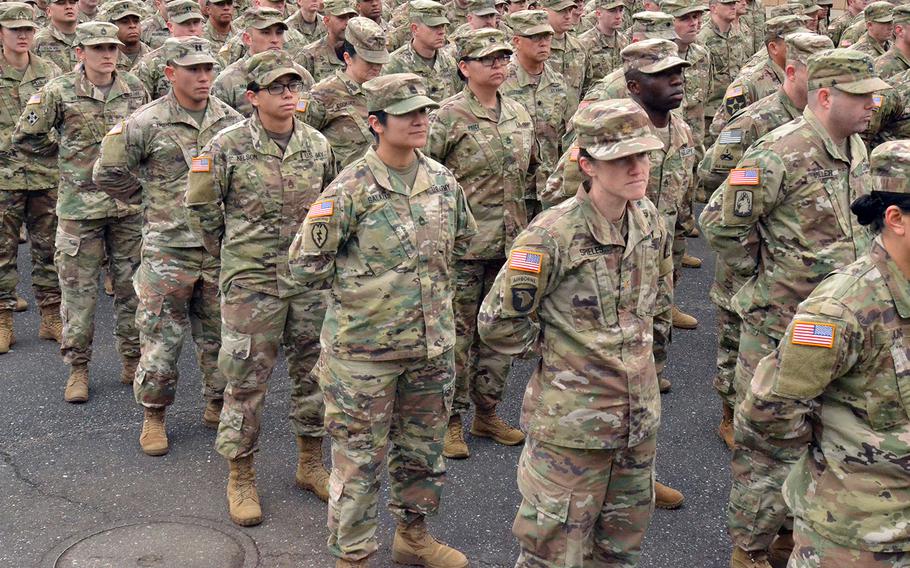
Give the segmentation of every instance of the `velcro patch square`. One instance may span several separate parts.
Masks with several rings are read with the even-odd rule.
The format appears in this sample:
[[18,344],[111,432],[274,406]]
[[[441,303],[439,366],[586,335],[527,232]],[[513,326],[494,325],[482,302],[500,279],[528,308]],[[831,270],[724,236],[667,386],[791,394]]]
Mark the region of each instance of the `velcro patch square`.
[[28,99],[27,104],[37,104],[41,103],[42,99],[42,97],[40,93],[35,93]]
[[742,95],[744,91],[742,86],[736,86],[729,88],[726,94],[726,98],[734,97]]
[[309,100],[299,100],[296,107],[296,111],[298,112],[302,112],[302,113],[307,111],[309,104]]
[[737,144],[742,142],[742,129],[732,129],[723,131],[718,137],[717,142],[720,144]]
[[122,133],[123,129],[123,123],[121,122],[117,122],[111,129],[108,133],[108,135],[118,135]]

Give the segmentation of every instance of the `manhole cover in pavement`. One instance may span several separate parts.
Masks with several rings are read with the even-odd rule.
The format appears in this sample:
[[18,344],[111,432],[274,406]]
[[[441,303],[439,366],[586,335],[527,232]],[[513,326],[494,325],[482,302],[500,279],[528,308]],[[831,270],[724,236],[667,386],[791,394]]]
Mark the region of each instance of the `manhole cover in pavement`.
[[252,539],[241,531],[220,523],[194,518],[174,518],[170,519],[153,519],[124,522],[69,539],[46,556],[44,564],[46,568],[254,568],[258,565],[258,551]]

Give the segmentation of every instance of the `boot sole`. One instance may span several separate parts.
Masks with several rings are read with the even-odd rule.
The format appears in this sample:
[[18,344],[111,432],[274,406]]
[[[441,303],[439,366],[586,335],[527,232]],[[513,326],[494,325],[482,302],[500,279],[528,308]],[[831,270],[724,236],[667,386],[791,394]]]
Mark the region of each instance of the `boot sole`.
[[50,340],[55,342],[60,343],[60,339],[59,339],[51,333],[49,332],[43,332],[39,330],[39,334],[38,335],[40,339]]
[[162,449],[150,449],[142,448],[143,453],[149,456],[157,457],[162,456],[168,453],[169,449],[170,448],[166,447]]
[[443,452],[443,456],[448,459],[466,459],[470,457],[470,452],[464,453],[456,453],[458,454]]
[[231,521],[238,525],[246,527],[259,525],[262,521],[262,516],[256,518],[248,519],[241,519],[229,514]]
[[302,482],[298,479],[295,478],[295,485],[299,488],[303,490],[307,491],[313,494],[317,497],[324,502],[328,503],[328,494],[324,497],[314,489],[314,487],[310,484]]
[[[408,553],[399,552],[393,549],[392,552],[392,558],[395,563],[416,566],[427,566],[426,562],[421,557]],[[457,568],[467,568],[470,562],[466,562],[458,566]]]
[[686,268],[695,269],[701,268],[702,264],[700,263],[688,263],[684,262],[683,261],[682,266]]
[[67,398],[65,395],[64,400],[69,403],[79,404],[84,403],[88,401],[88,396],[82,397],[73,397]]
[[672,510],[677,509],[682,506],[684,502],[684,498],[677,502],[669,503],[655,503],[655,507],[661,509],[668,510]]
[[509,446],[516,446],[520,445],[524,442],[524,438],[518,441],[512,442],[514,441],[505,440],[494,435],[480,431],[477,431],[472,428],[469,432],[474,436],[484,438],[491,439],[498,443],[502,445]]
[[210,421],[203,418],[202,421],[203,426],[208,429],[217,430],[221,421]]
[[685,330],[696,330],[698,326],[697,324],[693,325],[682,325],[674,323],[672,326],[673,328]]

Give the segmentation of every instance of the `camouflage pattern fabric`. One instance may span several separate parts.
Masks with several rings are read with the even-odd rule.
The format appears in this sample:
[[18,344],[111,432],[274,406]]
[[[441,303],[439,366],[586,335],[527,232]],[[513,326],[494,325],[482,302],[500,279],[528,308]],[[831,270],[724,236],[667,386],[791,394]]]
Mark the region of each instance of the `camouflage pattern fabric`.
[[577,37],[587,56],[587,67],[584,73],[584,81],[579,94],[579,100],[591,87],[595,83],[612,71],[622,66],[622,60],[619,52],[630,43],[629,38],[617,30],[612,37],[606,37],[596,26]]
[[365,96],[360,86],[343,71],[338,69],[334,75],[317,83],[311,91],[312,105],[310,123],[328,139],[340,167],[344,167],[361,158],[374,143],[374,139],[367,122],[368,115]]
[[684,99],[680,108],[682,113],[691,129],[693,138],[699,151],[699,155],[703,154],[703,144],[705,136],[704,104],[713,87],[712,64],[710,53],[702,46],[694,43],[689,45],[687,51],[680,56],[692,65],[683,70],[684,80]]
[[53,63],[64,73],[72,72],[77,65],[78,61],[75,51],[75,35],[65,35],[52,25],[37,31],[34,37],[33,52],[40,57]]
[[334,76],[337,71],[343,71],[345,67],[343,60],[339,58],[333,47],[328,42],[328,35],[303,47],[294,57],[312,76],[315,82],[320,82],[327,78]]
[[140,43],[139,51],[134,54],[128,54],[122,51],[118,54],[117,69],[118,72],[128,72],[132,70],[135,65],[140,59],[152,50],[147,45]]
[[825,566],[860,566],[871,568],[900,568],[910,562],[910,555],[906,552],[884,553],[860,550],[854,549],[840,545],[824,537],[810,528],[806,523],[796,520],[794,527],[794,550],[788,565],[792,568],[821,568]]
[[[148,92],[152,100],[160,98],[167,94],[170,89],[170,83],[164,73],[164,69],[167,64],[168,54],[163,45],[162,47],[153,50],[137,60],[131,72],[137,77]],[[215,63],[214,68],[216,77],[222,71],[223,67]]]
[[855,42],[849,48],[868,54],[874,59],[884,55],[890,49],[890,42],[882,43],[875,39],[867,33],[865,33]]
[[[212,86],[212,94],[243,116],[248,118],[253,112],[253,107],[246,98],[247,87],[250,81],[247,71],[249,57],[246,56],[231,64],[217,75]],[[313,78],[308,71],[301,66],[295,64],[295,70],[299,73],[303,85],[298,106],[298,115],[305,117],[310,104],[310,93],[314,84]]]
[[202,37],[210,42],[214,50],[219,51],[233,34],[233,30],[229,30],[227,33],[223,34],[217,31],[211,23],[211,21],[207,21],[203,27]]
[[285,20],[290,30],[299,33],[303,40],[304,44],[309,44],[322,38],[327,35],[327,30],[320,14],[316,12],[314,21],[311,23],[306,23],[298,10],[297,12]]
[[740,21],[744,23],[747,29],[751,31],[752,44],[746,48],[747,55],[750,55],[762,49],[765,44],[765,38],[766,28],[765,24],[767,19],[765,9],[762,0],[747,0],[747,12],[739,17]]
[[734,408],[737,402],[735,394],[735,373],[738,354],[740,347],[740,333],[741,321],[739,315],[720,305],[716,305],[717,313],[716,323],[717,347],[716,363],[717,373],[712,382],[713,387],[730,408]]
[[432,66],[427,65],[427,61],[414,51],[411,42],[407,42],[401,47],[390,54],[389,62],[382,67],[382,74],[403,73],[414,73],[422,78],[427,88],[429,97],[435,101],[440,102],[459,92],[463,84],[457,75],[457,65],[454,59],[440,50],[436,52]]
[[[242,41],[242,32],[233,35],[217,52],[217,58],[222,68],[224,68],[248,55],[249,51],[248,46]],[[295,53],[301,50],[309,43],[303,35],[293,29],[289,29],[284,32],[284,49],[290,52]],[[235,26],[234,29],[240,30],[244,30],[247,26]]]
[[709,52],[713,68],[713,82],[712,87],[705,102],[705,118],[709,125],[717,109],[723,102],[727,86],[732,82],[748,58],[751,45],[751,38],[740,34],[733,33],[732,29],[725,34],[721,33],[715,23],[709,18],[697,36],[697,42],[705,47]]
[[722,104],[718,106],[710,126],[711,139],[714,140],[730,119],[735,115],[759,100],[776,92],[782,86],[785,76],[783,70],[769,58],[764,64],[736,78],[727,88],[724,95]]
[[168,38],[171,37],[166,20],[159,14],[157,13],[153,16],[140,22],[141,28],[140,41],[148,46],[153,50],[161,47]]
[[887,80],[895,75],[901,73],[910,69],[910,62],[896,46],[893,45],[887,52],[876,58],[874,68],[877,75],[883,79]]
[[566,113],[567,120],[572,116],[577,108],[583,94],[583,88],[586,82],[587,52],[585,45],[580,40],[570,33],[565,33],[561,39],[554,34],[551,45],[551,54],[546,64],[551,69],[565,82],[568,105]]
[[847,10],[830,22],[827,30],[827,34],[836,46],[840,44],[844,31],[848,28],[859,22],[864,22],[864,16],[862,12],[852,16]]

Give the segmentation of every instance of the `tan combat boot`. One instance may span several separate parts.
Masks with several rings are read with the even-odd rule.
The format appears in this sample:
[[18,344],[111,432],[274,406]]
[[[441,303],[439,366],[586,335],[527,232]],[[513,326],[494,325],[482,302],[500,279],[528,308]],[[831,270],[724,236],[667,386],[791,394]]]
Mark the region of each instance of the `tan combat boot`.
[[259,498],[256,486],[255,471],[253,464],[253,454],[229,461],[230,470],[227,487],[227,495],[229,507],[229,514],[232,521],[241,526],[253,526],[262,523],[262,515]]
[[144,453],[150,456],[161,456],[168,453],[168,442],[165,423],[165,408],[148,408],[147,406],[144,410],[144,418],[139,443]]
[[470,451],[464,439],[464,433],[460,415],[454,414],[450,416],[444,441],[444,446],[443,453],[444,457],[452,459],[464,459],[470,457]]
[[702,265],[702,260],[694,256],[688,254],[684,254],[681,262],[683,267],[690,268],[700,268]]
[[679,329],[692,330],[696,329],[698,325],[698,320],[692,316],[682,311],[674,304],[672,307],[672,326]]
[[106,296],[114,296],[113,282],[111,273],[109,269],[104,269],[104,288]]
[[64,397],[65,401],[72,403],[80,403],[88,401],[88,389],[89,377],[87,364],[74,364],[71,368],[70,374],[65,389]]
[[726,402],[722,402],[723,410],[723,414],[722,419],[718,427],[717,434],[723,441],[727,445],[728,449],[732,450],[734,446],[733,410]]
[[490,438],[502,445],[513,446],[521,444],[525,438],[524,434],[518,429],[511,427],[496,414],[495,406],[489,409],[483,410],[479,408],[476,409],[470,432],[473,436]]
[[7,353],[12,345],[15,343],[15,337],[13,327],[13,322],[12,311],[6,310],[2,310],[0,313],[0,354]]
[[424,520],[422,518],[409,525],[399,524],[394,535],[392,550],[392,558],[396,563],[421,566],[429,568],[464,568],[469,565],[466,556],[459,551],[436,540],[428,533]]
[[28,304],[26,300],[22,298],[17,296],[16,299],[16,305],[13,311],[20,312],[25,312],[28,308]]
[[312,492],[324,502],[328,502],[328,487],[329,473],[324,466],[322,452],[322,437],[297,436],[298,462],[295,478],[296,485],[301,488]]
[[53,340],[60,344],[62,338],[63,324],[60,315],[60,304],[56,304],[49,306],[44,306],[40,307],[41,317],[38,336],[43,339]]
[[658,377],[659,388],[659,392],[662,394],[666,393],[670,391],[673,384],[661,374]]
[[223,406],[223,399],[213,399],[207,401],[205,407],[202,420],[204,427],[212,429],[218,429],[220,421],[220,416]]
[[662,509],[675,509],[680,507],[684,501],[684,497],[682,493],[663,484],[655,481],[655,507]]
[[139,357],[122,357],[122,368],[120,382],[125,385],[132,385],[134,381],[138,365],[140,360]]
[[28,232],[25,222],[20,227],[19,236],[18,238],[19,244],[25,244],[28,240]]
[[772,568],[771,564],[768,562],[766,553],[763,551],[745,551],[736,546],[734,546],[730,564],[731,568]]
[[781,531],[772,543],[768,552],[768,560],[773,568],[786,568],[795,545],[792,531]]

